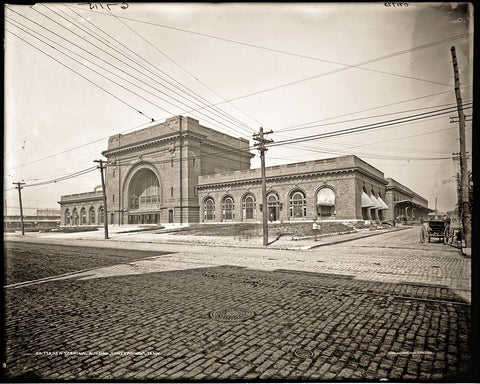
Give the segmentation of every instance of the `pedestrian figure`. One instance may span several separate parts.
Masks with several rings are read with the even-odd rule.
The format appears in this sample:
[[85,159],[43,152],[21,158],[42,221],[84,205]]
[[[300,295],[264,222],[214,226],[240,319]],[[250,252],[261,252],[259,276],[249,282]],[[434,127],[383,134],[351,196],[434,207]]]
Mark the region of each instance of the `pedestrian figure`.
[[444,243],[449,243],[451,227],[450,225],[451,221],[450,218],[447,217],[445,221],[444,238]]
[[420,241],[421,243],[425,243],[428,235],[428,222],[422,220],[422,222],[420,234]]

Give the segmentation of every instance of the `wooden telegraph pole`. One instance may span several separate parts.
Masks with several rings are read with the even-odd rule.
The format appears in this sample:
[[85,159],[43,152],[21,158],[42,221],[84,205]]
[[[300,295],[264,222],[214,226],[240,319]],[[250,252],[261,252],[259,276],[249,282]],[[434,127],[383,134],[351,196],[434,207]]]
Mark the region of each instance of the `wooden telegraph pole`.
[[24,236],[24,223],[23,212],[22,203],[21,190],[23,187],[21,186],[25,184],[26,183],[18,182],[16,183],[12,183],[17,186],[14,188],[18,189],[19,199],[19,203],[21,222],[21,226],[22,236]]
[[99,167],[101,174],[101,180],[103,196],[104,214],[104,229],[105,239],[109,239],[108,232],[108,221],[107,208],[106,187],[105,189],[104,175],[103,170],[107,167],[103,165],[103,160],[94,160],[94,162],[99,163],[98,169]]
[[267,139],[263,136],[268,134],[273,133],[273,131],[263,132],[263,128],[261,127],[258,134],[253,135],[254,140],[258,142],[255,145],[260,152],[261,164],[262,191],[262,202],[263,210],[262,208],[263,218],[263,245],[268,247],[268,211],[266,195],[266,186],[265,163],[265,152],[267,151],[266,144],[274,141]]
[[461,182],[462,224],[465,243],[465,248],[471,248],[471,214],[469,196],[469,178],[467,162],[467,158],[465,138],[465,116],[463,110],[463,105],[461,95],[457,60],[455,46],[451,46],[451,51],[454,74],[454,85],[456,97],[459,122],[460,140],[460,174]]

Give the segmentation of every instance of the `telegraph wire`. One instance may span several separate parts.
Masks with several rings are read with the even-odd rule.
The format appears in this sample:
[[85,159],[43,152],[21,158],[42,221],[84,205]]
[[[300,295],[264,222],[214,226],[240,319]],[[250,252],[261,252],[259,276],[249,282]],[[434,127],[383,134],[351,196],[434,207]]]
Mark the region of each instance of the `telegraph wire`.
[[[432,94],[422,96],[408,99],[395,102],[365,109],[351,112],[344,114],[322,119],[314,121],[286,127],[276,131],[284,130],[292,128],[301,127],[305,125],[312,124],[320,122],[348,116],[369,111],[383,108],[405,103],[422,99],[441,95],[449,93],[454,93],[454,89],[450,91],[444,91]],[[465,86],[461,88],[471,88],[471,86]]]
[[[20,167],[41,161],[63,154],[64,154],[77,149],[108,139],[111,135],[80,145],[70,148],[61,152],[50,155],[40,159],[35,160],[15,166],[14,168]],[[143,127],[152,123],[145,123],[143,124],[129,128],[119,133],[119,134],[123,134]],[[438,130],[429,132],[410,136],[406,136],[405,138],[416,136],[419,136],[431,133],[438,132]],[[397,113],[403,113],[407,111],[400,111]],[[453,128],[442,129],[445,130],[454,129]],[[444,116],[440,116],[435,118],[440,118]],[[222,151],[217,154],[223,153]],[[392,139],[393,141],[397,139]],[[390,140],[386,140],[385,142]],[[364,144],[367,145],[369,144]]]
[[[86,65],[69,55],[59,50],[55,47],[39,38],[38,35],[60,47],[76,55],[90,63],[119,78],[124,81],[164,101],[168,102],[168,101],[156,95],[128,80],[110,71],[104,67],[90,60],[70,49],[37,32],[33,31],[32,29],[17,21],[15,21],[7,16],[6,19],[10,24],[21,30],[30,36],[38,40],[74,61],[108,80],[120,87],[130,92],[158,108],[166,112],[171,115],[174,113],[145,98],[134,91],[125,87],[106,76]],[[91,55],[107,63],[117,69],[121,70],[121,69],[110,63],[87,51]],[[17,23],[24,27],[37,34],[37,36],[16,25]]]
[[[377,155],[370,153],[358,152],[354,154],[366,158],[378,159],[387,160],[407,160],[411,161],[432,160],[451,160],[451,156],[425,158],[425,157],[400,156],[395,156]],[[292,147],[301,149],[317,153],[323,153],[339,155],[350,155],[353,153],[344,152],[340,152],[320,149],[302,146],[300,146],[293,144]]]
[[[423,110],[435,108],[447,106],[453,106],[450,108],[456,107],[457,103],[449,103],[440,105],[425,107],[406,110],[399,112],[393,112],[375,115],[371,115],[369,116],[346,120],[314,125],[298,127],[298,126],[281,129],[278,129],[274,132],[284,132],[295,131],[320,127],[343,123],[369,119],[373,118],[394,115],[398,115],[396,114],[411,112]],[[464,103],[464,105],[473,104],[471,103]]]
[[[449,127],[447,128],[441,129],[427,132],[419,134],[411,135],[384,140],[359,144],[352,145],[352,143],[348,143],[342,142],[343,143],[335,142],[328,142],[334,145],[343,145],[346,149],[353,148],[364,147],[368,145],[371,145],[388,142],[401,140],[407,138],[427,135],[433,133],[448,131],[455,129],[455,127]],[[376,149],[382,149],[390,151],[398,151],[409,152],[417,150],[419,149],[412,149],[402,148],[394,147],[396,148],[388,147],[381,147],[375,146]],[[443,119],[445,116],[439,116],[423,120],[430,120]],[[428,153],[443,153],[441,152],[436,152],[428,151]]]
[[[115,19],[121,23],[134,33],[158,52],[164,56],[170,61],[212,92],[216,94],[219,98],[225,99],[210,87],[195,76],[189,71],[161,50],[155,45],[146,39],[140,34],[127,24],[113,14],[112,15]],[[232,119],[249,130],[248,133],[252,133],[250,132],[255,130],[240,120],[231,115],[226,113],[218,107],[208,105],[213,103],[192,90],[188,87],[178,81],[167,73],[158,69],[163,73],[184,88],[207,104],[207,108],[213,108],[217,110],[222,114]],[[233,106],[239,111],[256,122],[260,123],[250,116],[242,111],[232,104],[231,105]],[[156,68],[153,64],[149,63],[150,64]]]
[[[319,135],[301,137],[296,139],[294,143],[289,140],[281,141],[267,144],[268,147],[298,143],[298,142],[314,140],[322,138],[326,135],[330,137],[362,132],[369,130],[383,128],[403,124],[416,120],[423,120],[431,117],[424,114],[416,114],[418,115],[407,116],[400,122],[398,118],[392,121],[379,122],[368,126],[353,127],[345,130],[334,131]],[[31,187],[45,185],[60,182],[87,174],[96,170],[96,165],[83,170],[51,180],[33,184],[25,185],[25,187]],[[224,152],[218,152],[197,156],[188,156],[181,159],[168,159],[157,161],[150,161],[150,163],[157,164],[161,164],[173,162],[186,161],[193,159],[210,157],[226,153]],[[451,159],[451,157],[417,157],[419,158],[408,157],[402,158],[398,156],[395,158],[382,158],[386,160],[409,160],[414,161],[427,160],[440,160]],[[126,166],[132,165],[130,159],[125,159],[114,163],[106,164],[107,167]],[[248,152],[256,148],[254,145],[244,148],[230,151],[231,154]],[[444,111],[436,115],[443,115],[449,113]],[[317,152],[335,153],[331,152],[318,150]],[[405,120],[415,116],[417,117],[410,120]],[[370,155],[359,155],[367,158]],[[378,159],[382,157],[372,157]],[[128,164],[120,164],[123,163],[128,162]],[[358,131],[360,127],[362,130]]]
[[[291,144],[304,141],[337,136],[348,134],[358,133],[375,129],[377,129],[401,123],[415,121],[430,117],[438,116],[448,114],[455,112],[452,108],[441,109],[424,113],[407,116],[401,118],[388,120],[378,123],[367,124],[362,126],[324,133],[279,141],[268,145],[269,147],[287,144],[287,143]],[[473,108],[471,107],[462,108],[462,110]]]
[[[111,16],[146,24],[157,26],[163,28],[179,31],[196,35],[215,39],[223,41],[269,51],[323,62],[331,64],[340,65],[345,67],[334,71],[333,73],[353,68],[377,72],[393,76],[401,77],[431,83],[448,86],[451,86],[449,84],[411,77],[407,76],[374,69],[361,67],[364,65],[370,64],[377,61],[383,60],[407,53],[437,45],[454,40],[462,39],[468,37],[471,33],[466,33],[441,40],[425,44],[389,54],[373,59],[354,64],[346,64],[330,60],[322,59],[310,56],[257,45],[226,38],[188,30],[165,25],[122,16],[118,16],[111,14]],[[103,13],[88,9],[87,11],[103,14]],[[80,7],[72,7],[76,9]]]
[[[78,146],[72,147],[66,150],[35,160],[12,167],[17,168],[34,163],[38,162],[60,155],[67,153],[86,146],[108,139],[111,135],[101,138]],[[152,124],[149,122],[132,127],[118,133],[119,134],[123,134],[143,127]],[[392,105],[406,102],[419,99],[418,97],[413,99],[409,99],[398,102],[391,104]],[[422,96],[419,98],[425,98],[438,95],[438,93],[430,95]],[[348,114],[360,113],[368,110],[364,110],[362,111],[352,112]],[[409,112],[404,110],[396,112],[399,114]],[[328,118],[332,119],[345,116],[345,115]],[[380,106],[378,107],[370,108],[370,110],[379,108],[384,106]],[[441,92],[440,94],[448,93],[449,91],[445,92]],[[245,139],[249,139],[251,137],[242,137]],[[377,115],[377,117],[384,116],[382,115]],[[439,107],[443,105],[439,105],[435,107]],[[277,131],[281,133],[281,130]],[[431,132],[436,132],[435,130]],[[423,135],[422,133],[418,135]]]
[[[8,20],[10,18],[6,17],[7,21],[12,25],[26,33],[30,36],[40,41],[51,48],[67,57],[95,73],[127,91],[132,93],[138,97],[171,115],[173,113],[145,98],[141,95],[106,76],[69,55],[59,50],[59,49],[29,32],[22,28],[14,24],[15,23],[22,24],[17,21],[13,22]],[[145,90],[126,79],[114,73],[109,72],[108,70],[101,66],[91,61],[58,43],[54,43],[58,46],[63,48],[71,52],[85,60],[108,72],[133,85],[143,90]],[[37,35],[41,36],[48,40],[53,41],[39,33]],[[155,119],[150,118],[152,122]]]
[[[88,20],[87,22],[103,33],[133,54],[141,60],[147,63],[155,69],[162,73],[185,89],[191,94],[187,95],[205,104],[206,103],[200,99],[206,100],[208,105],[210,102],[194,92],[186,86],[178,81],[167,73],[156,66],[121,42],[117,39]],[[103,44],[107,45],[109,48],[121,53],[136,64],[159,78],[163,81],[169,84],[182,92],[186,92],[169,81],[137,62],[126,54],[119,51],[112,46],[108,39],[103,39],[106,41],[101,41],[95,36],[87,32],[91,36],[95,38]],[[246,124],[216,107],[207,107],[204,109],[212,108],[216,116],[222,118],[240,128],[244,130],[243,126],[251,130]],[[85,31],[86,26],[78,26],[78,22],[77,22],[64,12],[60,10],[59,11],[66,15],[68,19],[60,15],[48,7],[44,6],[48,9],[64,19],[68,22],[73,22],[77,24],[76,26],[83,31]],[[149,42],[139,35],[139,36],[165,56],[170,60],[173,61],[173,60]],[[181,97],[185,97],[167,86],[160,84]],[[78,16],[84,18],[68,6],[64,5],[68,9],[69,9]],[[116,19],[120,22],[123,23],[123,21]],[[89,28],[86,28],[90,31],[93,31]],[[187,101],[191,102],[193,101],[189,100]],[[221,115],[225,116],[227,117],[222,117]]]
[[[250,95],[246,95],[239,97],[242,98],[247,97],[253,94],[248,94]],[[231,101],[236,99],[229,99],[231,100],[224,101],[226,102]],[[196,111],[197,110],[194,110],[186,112],[187,113]],[[452,92],[450,91],[446,91],[445,93]],[[402,51],[402,53],[405,53],[405,51]],[[374,60],[376,59],[371,59]],[[218,103],[221,104],[223,103]],[[217,105],[219,104],[214,104]],[[260,92],[262,92],[261,90]],[[440,92],[439,94],[441,94]],[[235,98],[237,99],[239,98]]]
[[[96,45],[84,37],[81,36],[75,32],[67,28],[50,17],[36,9],[33,9],[38,13],[68,31],[74,35],[79,37],[93,46],[119,61],[163,87],[176,94],[182,96],[182,95],[168,87],[160,83],[153,78],[147,75],[124,61],[101,48]],[[168,83],[168,81],[153,72],[141,64],[131,58],[123,52],[99,39],[97,36],[91,34],[82,27],[78,27],[76,24],[72,24],[84,32],[85,32],[112,50],[127,58],[138,66],[157,76],[163,81]],[[157,89],[155,89],[179,103],[184,105],[189,108],[191,108],[191,106],[176,98]],[[210,116],[206,115],[202,112],[198,112],[207,118],[223,125],[225,124]],[[48,9],[64,19],[71,24],[73,22],[54,11],[44,5],[44,7]],[[138,80],[134,75],[128,74],[132,77]],[[198,111],[206,107],[203,107],[195,110]],[[235,131],[235,129],[228,127],[231,130]],[[173,105],[170,101],[169,104]]]
[[50,180],[42,182],[31,184],[25,184],[23,188],[39,186],[49,184],[55,183],[67,180],[73,178],[81,176],[94,171],[98,168],[94,166],[73,173],[71,174],[60,177]]
[[154,119],[144,113],[140,110],[130,104],[112,93],[91,80],[81,74],[66,64],[65,64],[42,50],[8,29],[5,29],[6,31],[15,36],[21,40],[35,49],[39,51],[53,60],[58,63],[70,70],[89,82],[102,90],[119,101],[135,111],[140,114],[144,116],[153,122]]
[[[396,119],[378,122],[346,129],[342,130],[328,132],[321,134],[301,137],[291,140],[278,141],[267,145],[267,147],[273,147],[282,145],[293,144],[305,141],[310,141],[329,137],[333,137],[366,132],[371,130],[380,129],[421,120],[426,120],[436,116],[442,116],[452,112],[447,108],[446,108],[435,111],[407,116],[400,119]],[[200,158],[206,158],[223,154],[226,152],[218,152],[197,156],[188,156],[181,159],[173,158],[164,160],[148,161],[153,164],[163,164],[173,162],[187,161]],[[125,159],[120,161],[116,161],[115,165],[107,163],[107,166],[128,166],[132,165],[130,159]],[[254,145],[240,149],[232,150],[231,149],[230,154],[241,153],[248,152],[256,148]],[[434,160],[439,158],[426,158],[421,158],[421,160]],[[129,164],[117,164],[122,162],[126,162]]]
[[[146,39],[136,31],[130,26],[115,15],[110,12],[115,18],[143,40],[152,47],[195,80],[198,82],[217,96],[226,101],[226,98],[221,95],[212,88],[210,87],[204,82],[194,75],[184,67],[156,46]],[[252,120],[256,122],[262,126],[263,124],[250,115],[246,113],[232,103],[228,103],[238,111]],[[241,121],[231,116],[236,120],[249,129],[254,131],[253,129]],[[211,104],[211,101],[198,95],[201,98],[209,104]],[[195,94],[196,94],[183,84],[179,83],[184,87]],[[81,16],[73,10],[71,10],[79,16]],[[224,113],[220,108],[219,111]],[[65,6],[69,9],[71,7]]]
[[[110,135],[84,144],[67,149],[61,152],[56,153],[42,158],[25,163],[13,167],[13,169],[21,167],[27,165],[45,160],[59,155],[64,154],[83,147],[99,142],[104,140],[109,139]],[[120,134],[126,133],[126,132],[140,128],[148,124],[151,124],[151,122],[149,123],[145,123],[126,130],[119,133]]]

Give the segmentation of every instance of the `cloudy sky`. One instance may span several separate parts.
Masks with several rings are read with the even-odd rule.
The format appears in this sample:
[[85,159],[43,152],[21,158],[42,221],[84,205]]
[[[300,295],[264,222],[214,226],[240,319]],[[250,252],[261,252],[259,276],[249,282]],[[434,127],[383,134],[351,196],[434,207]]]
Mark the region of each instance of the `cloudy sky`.
[[[39,3],[34,6],[6,5],[5,42],[5,205],[18,208],[18,194],[11,183],[21,181],[26,183],[21,195],[26,208],[57,208],[60,195],[91,191],[100,183],[99,171],[92,168],[106,146],[109,135],[132,131],[178,114],[194,117],[204,125],[238,137],[250,138],[260,126],[273,131],[271,138],[276,142],[406,118],[411,121],[329,138],[307,139],[298,143],[273,147],[267,153],[267,166],[352,154],[356,155],[428,199],[431,208],[437,203],[439,210],[452,210],[456,202],[455,174],[458,167],[451,159],[452,153],[459,151],[458,125],[449,121],[455,114],[454,82],[450,46],[456,46],[463,103],[469,108],[472,97],[473,10],[463,3],[396,3],[395,7],[380,3],[251,3],[204,4],[174,3],[78,3]],[[467,149],[471,155],[471,122],[467,122]],[[252,162],[253,167],[260,166],[257,155]]]

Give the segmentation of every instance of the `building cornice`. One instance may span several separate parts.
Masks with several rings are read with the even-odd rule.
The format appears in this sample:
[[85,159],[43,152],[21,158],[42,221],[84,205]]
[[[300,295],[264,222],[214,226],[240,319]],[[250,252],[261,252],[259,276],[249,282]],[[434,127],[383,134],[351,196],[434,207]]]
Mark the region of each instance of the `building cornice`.
[[87,202],[92,201],[101,201],[103,200],[103,196],[99,196],[101,197],[92,197],[88,198],[88,197],[62,201],[57,202],[58,204],[63,205],[79,203]]
[[[294,179],[312,177],[322,175],[332,174],[337,173],[350,173],[355,171],[355,168],[347,168],[349,169],[334,170],[318,171],[314,171],[296,174],[269,176],[265,177],[267,181],[273,181]],[[215,182],[207,184],[202,184],[197,186],[198,190],[205,189],[215,187],[230,186],[257,183],[261,183],[261,177],[256,178],[252,178],[239,180],[230,180],[222,182]]]
[[[372,174],[369,172],[357,167],[348,167],[350,168],[335,169],[331,170],[313,171],[306,172],[302,173],[282,175],[268,176],[266,178],[267,181],[285,180],[303,178],[327,175],[339,173],[348,173],[357,172],[376,180],[383,184],[389,184],[386,180],[382,179],[377,176]],[[209,183],[207,184],[201,184],[196,187],[200,190],[208,188],[226,186],[240,185],[244,184],[259,183],[261,182],[261,177],[252,178],[237,180],[229,180]]]

